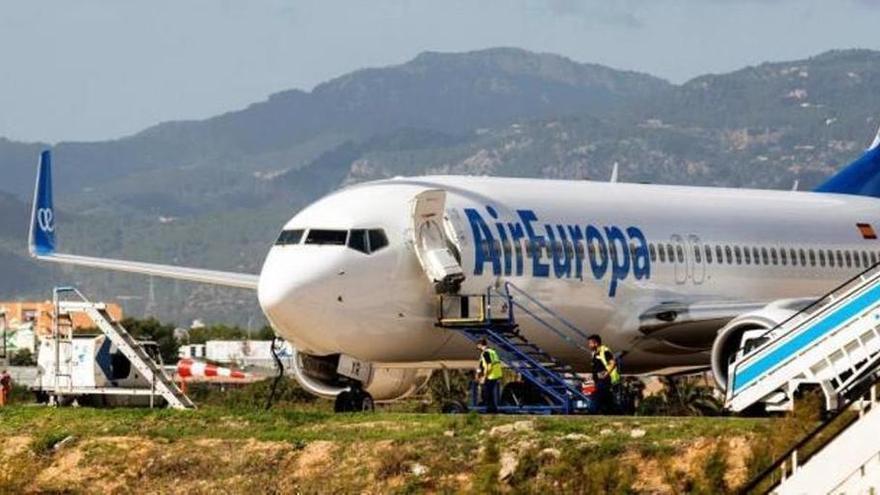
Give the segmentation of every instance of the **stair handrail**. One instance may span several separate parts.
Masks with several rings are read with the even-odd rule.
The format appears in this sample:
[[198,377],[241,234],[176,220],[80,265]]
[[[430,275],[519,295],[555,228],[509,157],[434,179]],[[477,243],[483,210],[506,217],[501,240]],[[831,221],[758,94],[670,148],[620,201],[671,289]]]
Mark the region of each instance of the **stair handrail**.
[[[524,354],[519,360],[524,361],[534,368],[544,370],[546,370],[546,367],[536,359],[528,355]],[[563,401],[567,400],[564,395],[550,389],[539,382],[535,382],[538,387],[544,389],[545,393],[548,393],[558,400]],[[495,339],[499,339],[504,338],[489,328],[485,331]]]
[[[789,324],[798,317],[805,316],[800,322],[781,335],[758,346],[738,360],[735,360],[737,355],[746,348],[742,344],[730,356],[728,364],[733,365],[728,372],[729,382],[736,375],[736,371],[744,364],[757,357],[760,351],[789,336],[802,324],[823,314],[823,309],[827,309],[831,304],[821,306],[826,302],[835,302],[832,298],[842,292],[847,292],[855,287],[854,282],[864,283],[879,275],[880,271],[870,276],[865,275],[880,268],[880,261],[870,267],[847,280],[811,303],[760,335],[762,337],[766,336]],[[732,384],[728,384],[729,401],[740,394],[733,391]],[[813,312],[818,307],[819,311]]]
[[509,306],[509,310],[510,320],[514,319],[512,312],[514,305],[535,320],[564,340],[584,352],[588,353],[591,351],[560,330],[555,326],[524,306],[524,305],[516,301],[512,292],[524,298],[554,318],[563,325],[580,337],[582,342],[586,341],[588,336],[573,324],[521,288],[510,282],[505,282],[504,287],[505,292],[503,294],[490,286],[490,293],[494,290],[507,299]]
[[847,482],[855,475],[861,471],[867,464],[872,462],[876,459],[880,460],[880,450],[879,450],[873,454],[869,457],[857,467],[849,472],[829,493],[843,493],[839,491],[842,486]]
[[[794,454],[831,426],[838,418],[850,410],[852,406],[864,399],[867,394],[874,400],[872,389],[880,383],[880,374],[869,374],[863,379],[866,383],[859,384],[857,393],[846,400],[843,406],[833,413],[829,417],[781,455],[765,469],[752,478],[749,483],[738,491],[741,495],[750,493],[792,458]],[[859,414],[848,420],[837,432],[825,439],[808,455],[804,457],[797,456],[797,463],[801,465],[806,463],[862,417],[865,414]],[[868,400],[867,411],[879,405],[873,400]],[[779,484],[780,480],[774,483],[770,488],[762,493],[769,493],[771,489]]]

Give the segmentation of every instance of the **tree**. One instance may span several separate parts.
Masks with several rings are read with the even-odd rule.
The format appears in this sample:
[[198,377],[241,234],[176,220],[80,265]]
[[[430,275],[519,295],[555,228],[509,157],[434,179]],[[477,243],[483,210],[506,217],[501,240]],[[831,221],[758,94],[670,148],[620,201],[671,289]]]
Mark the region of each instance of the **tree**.
[[143,320],[131,318],[126,318],[121,323],[124,328],[133,336],[137,339],[142,340],[150,340],[156,342],[159,348],[161,356],[166,363],[177,361],[179,344],[174,337],[174,326],[163,324],[154,318],[150,318]]
[[12,366],[32,366],[36,365],[33,355],[29,349],[21,349],[16,352],[10,356],[9,363]]
[[237,326],[229,326],[220,324],[200,328],[190,329],[188,343],[193,344],[203,344],[209,340],[243,340],[247,339],[256,340],[271,340],[275,335],[271,327],[265,326],[258,330],[250,333],[247,330]]

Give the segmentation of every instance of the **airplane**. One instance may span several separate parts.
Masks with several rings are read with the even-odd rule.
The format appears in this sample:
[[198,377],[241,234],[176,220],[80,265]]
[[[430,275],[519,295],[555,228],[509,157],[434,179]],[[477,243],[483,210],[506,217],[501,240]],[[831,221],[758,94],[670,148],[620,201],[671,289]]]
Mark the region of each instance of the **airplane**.
[[[329,398],[345,396],[351,408],[406,396],[421,386],[435,369],[473,367],[477,352],[465,337],[437,326],[438,294],[481,294],[510,282],[586,332],[598,334],[615,350],[624,352],[624,372],[632,374],[672,367],[710,366],[720,387],[725,385],[728,361],[749,334],[774,326],[820,295],[880,260],[880,131],[864,155],[812,191],[785,191],[584,181],[467,176],[400,177],[352,185],[325,196],[292,216],[267,254],[259,275],[57,253],[50,151],[40,154],[28,246],[32,257],[49,262],[122,271],[252,290],[273,329],[294,347],[293,374],[308,392]],[[590,358],[580,346],[548,334],[533,318],[519,318],[521,332],[553,356],[580,371],[589,370]]]

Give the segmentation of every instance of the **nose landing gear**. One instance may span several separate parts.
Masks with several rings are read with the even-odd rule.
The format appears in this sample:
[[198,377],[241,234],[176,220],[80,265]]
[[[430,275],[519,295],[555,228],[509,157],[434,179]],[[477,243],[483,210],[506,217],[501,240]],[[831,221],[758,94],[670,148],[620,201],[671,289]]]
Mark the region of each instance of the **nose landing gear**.
[[373,397],[367,392],[361,388],[360,384],[353,385],[349,390],[339,393],[336,398],[334,406],[334,411],[338,413],[351,412],[373,412],[375,408]]

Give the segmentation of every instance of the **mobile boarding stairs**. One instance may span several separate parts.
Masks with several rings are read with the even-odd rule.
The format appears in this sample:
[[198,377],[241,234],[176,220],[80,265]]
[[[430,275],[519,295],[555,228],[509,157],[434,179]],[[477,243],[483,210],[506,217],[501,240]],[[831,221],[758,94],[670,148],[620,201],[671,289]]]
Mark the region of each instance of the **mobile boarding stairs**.
[[[571,366],[559,361],[523,335],[515,318],[516,310],[532,318],[538,326],[585,353],[589,352],[582,344],[588,339],[586,334],[517,286],[507,282],[500,291],[491,287],[485,294],[473,295],[441,295],[437,326],[457,332],[475,343],[485,338],[507,368],[518,374],[532,389],[523,394],[508,396],[510,400],[499,402],[499,413],[568,414],[594,412],[594,402],[583,390],[584,382]],[[477,403],[476,383],[471,388],[469,409],[483,412],[486,408]],[[523,400],[525,396],[531,396],[532,400]]]
[[826,410],[836,410],[857,383],[880,370],[880,265],[875,265],[830,292],[826,295],[767,332],[759,340],[760,344],[744,353],[743,349],[736,353],[729,368],[725,402],[728,409],[735,412],[741,412],[759,403],[764,403],[768,410],[790,410],[796,392],[804,385],[817,386],[824,392]]
[[[53,290],[53,299],[55,311],[51,350],[55,353],[50,382],[42,389],[57,401],[65,397],[72,398],[80,396],[105,395],[149,396],[151,408],[156,397],[163,398],[169,407],[177,409],[192,409],[196,406],[165,373],[162,368],[128,332],[120,323],[114,320],[108,312],[105,304],[90,301],[79,291],[72,287],[58,287]],[[73,356],[74,344],[72,317],[75,313],[85,314],[128,360],[135,371],[149,384],[149,388],[102,386],[83,386],[77,383],[74,374],[75,361],[79,357]]]

